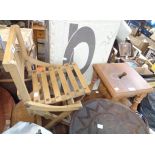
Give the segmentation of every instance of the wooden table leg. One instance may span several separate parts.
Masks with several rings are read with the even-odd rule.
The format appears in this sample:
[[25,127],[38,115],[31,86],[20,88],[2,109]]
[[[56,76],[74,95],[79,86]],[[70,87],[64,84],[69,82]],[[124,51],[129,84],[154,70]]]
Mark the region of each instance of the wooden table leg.
[[99,90],[99,91],[105,98],[110,99],[112,98],[110,94],[105,86],[102,82],[100,82],[98,90]]
[[93,70],[93,75],[92,76],[91,83],[89,85],[90,90],[92,90],[95,83],[98,79],[98,77],[97,73]]
[[119,101],[120,103],[128,107],[128,108],[132,105],[128,98],[121,98]]
[[130,107],[131,110],[133,111],[137,111],[137,108],[140,103],[142,100],[147,94],[141,94],[139,95],[138,95],[135,97],[133,102],[131,106]]

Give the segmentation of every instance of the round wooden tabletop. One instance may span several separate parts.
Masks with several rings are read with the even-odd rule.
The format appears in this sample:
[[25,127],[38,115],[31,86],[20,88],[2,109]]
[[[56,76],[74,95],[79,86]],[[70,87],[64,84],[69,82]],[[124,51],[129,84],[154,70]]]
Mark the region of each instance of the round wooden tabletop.
[[140,134],[149,133],[147,125],[144,122],[137,114],[131,111],[131,110],[120,104],[115,103],[109,100],[103,99],[94,99],[86,102],[81,110],[74,112],[71,123],[70,128],[70,133],[73,134],[137,134],[135,133]]

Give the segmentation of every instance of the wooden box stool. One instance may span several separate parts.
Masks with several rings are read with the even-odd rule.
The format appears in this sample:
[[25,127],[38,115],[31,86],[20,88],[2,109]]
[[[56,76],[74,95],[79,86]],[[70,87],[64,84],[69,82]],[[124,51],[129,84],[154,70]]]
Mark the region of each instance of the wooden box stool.
[[92,90],[93,86],[97,79],[100,79],[99,90],[106,98],[122,102],[122,103],[128,101],[127,98],[131,97],[135,97],[134,98],[132,105],[129,107],[134,111],[136,111],[138,105],[145,96],[149,93],[153,91],[153,89],[137,72],[127,64],[125,63],[113,63],[107,64],[109,63],[105,64],[94,64],[93,67],[93,71],[94,69],[92,80],[90,86],[90,87]]

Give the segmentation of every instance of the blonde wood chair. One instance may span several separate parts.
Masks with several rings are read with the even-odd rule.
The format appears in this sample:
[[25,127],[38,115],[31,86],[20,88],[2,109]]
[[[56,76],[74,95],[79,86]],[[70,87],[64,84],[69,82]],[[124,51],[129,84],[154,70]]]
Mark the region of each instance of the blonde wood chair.
[[[16,86],[18,93],[18,95],[24,103],[28,111],[35,115],[42,116],[48,119],[51,119],[51,122],[46,125],[45,128],[50,128],[59,122],[67,122],[67,118],[73,111],[77,110],[82,107],[81,100],[80,102],[81,97],[85,95],[90,93],[90,90],[83,76],[78,67],[74,62],[74,64],[56,65],[51,64],[40,61],[28,56],[22,36],[20,30],[19,26],[15,25],[11,25],[10,32],[5,51],[3,62],[4,69],[9,72]],[[33,92],[28,92],[24,80],[24,73],[26,69],[32,78],[32,82]],[[43,67],[43,71],[38,71],[37,68],[39,66]],[[20,49],[15,47],[15,42],[18,42]]]

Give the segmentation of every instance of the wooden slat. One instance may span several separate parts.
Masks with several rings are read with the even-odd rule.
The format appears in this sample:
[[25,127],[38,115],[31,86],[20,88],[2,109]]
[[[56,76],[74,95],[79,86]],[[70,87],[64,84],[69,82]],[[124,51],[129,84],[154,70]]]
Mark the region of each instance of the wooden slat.
[[1,50],[0,53],[0,61],[3,61],[4,54]]
[[26,86],[24,80],[22,78],[20,73],[19,72],[18,68],[17,68],[16,64],[3,64],[3,65],[8,72],[10,72],[12,78],[15,84],[17,89],[19,92],[21,99],[22,97],[23,102],[30,101],[31,99]]
[[79,87],[74,76],[70,67],[67,63],[65,66],[68,76],[73,87],[74,91],[78,92],[79,91]]
[[[68,95],[69,96],[65,95],[61,95],[61,98],[58,98],[56,101],[55,97],[53,98],[51,98],[51,102],[48,104],[54,104],[59,102],[64,101],[71,99],[71,97],[72,95],[73,99],[74,98],[80,97],[84,95],[84,91],[83,93],[81,88],[81,91],[75,94],[74,92],[69,93],[71,94],[71,96],[70,96]],[[41,102],[43,105],[44,101],[45,100],[40,100],[40,104]]]
[[41,75],[42,87],[44,96],[45,104],[47,104],[51,103],[50,93],[48,84],[46,74],[45,72],[42,72]]
[[86,94],[89,94],[90,92],[90,90],[82,74],[77,65],[77,64],[74,63],[73,66],[74,69],[81,83],[81,84],[84,89]]
[[60,101],[61,99],[61,95],[57,80],[54,69],[52,68],[54,67],[51,67],[49,68],[50,72],[50,77],[52,85],[52,86],[54,93],[56,101],[60,100],[58,101]]
[[58,69],[57,67],[57,69],[61,83],[65,94],[66,95],[70,96],[70,89],[68,85],[67,81],[63,72],[60,66]]
[[[56,114],[53,114],[49,112],[37,111],[33,111],[33,114],[35,114],[43,117],[47,119],[51,119],[52,120],[58,117]],[[60,122],[63,124],[69,126],[70,125],[70,121],[66,119],[64,119]]]
[[[66,72],[65,66],[59,65],[57,65],[53,66],[55,65],[47,67],[50,69],[51,67],[56,68],[57,67],[61,67],[61,68],[65,74]],[[46,73],[46,75],[50,75],[50,72],[49,71],[45,71]],[[58,76],[58,73],[55,69],[54,72],[55,70],[55,75]],[[37,73],[38,75],[41,74],[38,70]],[[71,70],[73,70],[73,68],[74,67],[70,66]]]
[[35,72],[32,73],[32,78],[33,92],[33,100],[37,102],[40,101],[40,97],[39,90],[40,86],[39,88],[39,82],[37,77],[37,73]]
[[23,80],[24,80],[24,60],[21,56],[21,53],[17,51],[15,51],[14,54],[14,59],[16,62],[18,67],[19,73],[20,73]]
[[50,129],[51,128],[57,123],[61,121],[71,113],[73,111],[68,111],[66,112],[67,111],[63,112],[57,116],[54,120],[48,123],[45,127],[45,128]]
[[11,26],[9,35],[8,40],[6,46],[4,55],[3,60],[3,64],[8,64],[12,59],[13,61],[13,53],[11,49],[11,47],[14,47],[16,36],[15,32],[15,28],[13,26],[12,28]]
[[74,104],[68,105],[59,106],[53,105],[55,106],[51,105],[48,105],[40,103],[35,104],[37,103],[32,101],[28,101],[24,104],[26,104],[28,110],[44,111],[55,112],[70,111],[77,110],[82,107],[82,105],[80,101],[76,101]]

